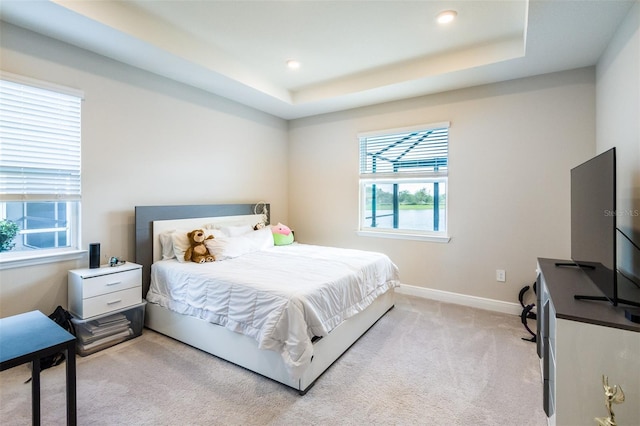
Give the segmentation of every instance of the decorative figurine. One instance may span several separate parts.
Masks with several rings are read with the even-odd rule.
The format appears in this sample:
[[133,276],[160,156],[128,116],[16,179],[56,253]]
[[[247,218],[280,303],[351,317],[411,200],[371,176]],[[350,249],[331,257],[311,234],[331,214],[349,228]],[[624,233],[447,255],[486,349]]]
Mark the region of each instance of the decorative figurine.
[[596,417],[595,420],[599,426],[617,426],[617,423],[615,421],[615,415],[612,409],[612,404],[620,404],[625,401],[625,396],[622,388],[617,385],[610,387],[608,384],[608,377],[603,374],[602,379],[605,397],[605,405],[609,413],[609,417],[605,418]]

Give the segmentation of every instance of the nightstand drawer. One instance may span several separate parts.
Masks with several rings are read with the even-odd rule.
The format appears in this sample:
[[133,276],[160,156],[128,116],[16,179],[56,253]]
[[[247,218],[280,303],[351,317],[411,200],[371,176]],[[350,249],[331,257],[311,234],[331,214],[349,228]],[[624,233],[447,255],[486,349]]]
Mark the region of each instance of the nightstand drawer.
[[83,300],[82,307],[82,311],[76,313],[82,318],[88,318],[126,307],[142,303],[141,290],[140,286],[119,291],[89,298]]
[[132,270],[86,278],[82,282],[82,297],[85,299],[107,294],[126,289],[137,287],[140,294],[142,281],[141,278],[141,269]]

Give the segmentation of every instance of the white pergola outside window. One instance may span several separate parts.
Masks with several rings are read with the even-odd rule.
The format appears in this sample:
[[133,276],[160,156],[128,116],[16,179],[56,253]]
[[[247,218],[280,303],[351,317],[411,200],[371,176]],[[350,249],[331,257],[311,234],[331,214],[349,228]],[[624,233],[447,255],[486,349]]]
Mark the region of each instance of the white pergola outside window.
[[363,133],[358,135],[360,147],[360,172],[359,235],[398,238],[406,238],[436,241],[448,241],[447,218],[448,172],[449,168],[448,151],[450,123],[446,122],[406,128]]

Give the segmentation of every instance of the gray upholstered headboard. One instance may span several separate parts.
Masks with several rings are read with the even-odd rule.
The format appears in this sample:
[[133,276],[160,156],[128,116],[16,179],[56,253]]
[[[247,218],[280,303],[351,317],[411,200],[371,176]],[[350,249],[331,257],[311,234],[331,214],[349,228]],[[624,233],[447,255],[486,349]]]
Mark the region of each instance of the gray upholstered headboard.
[[260,204],[230,204],[208,205],[180,205],[158,206],[135,206],[135,262],[143,266],[142,271],[142,279],[143,297],[145,297],[149,287],[151,266],[153,259],[153,222],[159,220],[198,218],[244,215],[250,215],[263,212],[263,206],[266,206],[267,224],[269,220],[269,204],[258,203]]

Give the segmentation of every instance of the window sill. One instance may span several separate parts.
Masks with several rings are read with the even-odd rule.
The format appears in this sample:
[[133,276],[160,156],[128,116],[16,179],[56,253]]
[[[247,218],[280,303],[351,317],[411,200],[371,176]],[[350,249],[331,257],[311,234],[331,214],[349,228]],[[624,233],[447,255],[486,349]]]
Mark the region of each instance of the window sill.
[[431,242],[442,243],[448,243],[452,239],[448,236],[427,235],[419,234],[401,233],[395,232],[373,231],[357,231],[357,236],[371,237],[384,238],[397,239],[414,240]]
[[4,257],[0,256],[0,270],[23,267],[32,266],[49,263],[81,259],[86,255],[86,250],[71,250],[69,251],[59,252],[54,252],[34,254],[33,252]]

